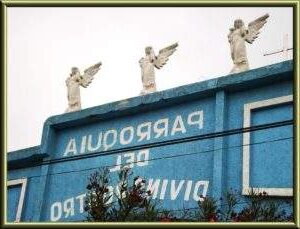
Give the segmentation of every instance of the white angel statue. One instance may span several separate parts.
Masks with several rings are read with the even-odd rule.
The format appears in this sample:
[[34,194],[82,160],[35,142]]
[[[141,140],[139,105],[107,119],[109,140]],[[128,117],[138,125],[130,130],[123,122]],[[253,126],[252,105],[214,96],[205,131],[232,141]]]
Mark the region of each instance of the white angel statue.
[[156,56],[152,47],[147,47],[145,48],[145,52],[146,56],[140,59],[139,63],[141,68],[141,74],[143,86],[143,90],[141,91],[141,95],[151,93],[156,91],[155,75],[154,66],[158,69],[162,68],[166,63],[168,61],[168,57],[172,55],[176,50],[178,43],[169,46],[165,48],[160,50],[158,56]]
[[241,19],[238,19],[234,21],[234,28],[230,28],[230,32],[228,36],[229,44],[230,42],[231,55],[234,65],[230,73],[236,73],[245,71],[249,69],[249,65],[246,52],[246,46],[245,42],[252,44],[254,40],[258,37],[259,31],[264,25],[267,21],[269,14],[265,14],[248,24],[248,28],[245,28],[244,23]]
[[79,69],[76,67],[72,67],[70,75],[66,80],[68,104],[68,109],[64,112],[71,112],[81,110],[80,85],[81,86],[85,88],[91,83],[94,78],[93,76],[99,71],[100,67],[103,64],[100,62],[90,67],[85,70],[83,75],[81,75]]

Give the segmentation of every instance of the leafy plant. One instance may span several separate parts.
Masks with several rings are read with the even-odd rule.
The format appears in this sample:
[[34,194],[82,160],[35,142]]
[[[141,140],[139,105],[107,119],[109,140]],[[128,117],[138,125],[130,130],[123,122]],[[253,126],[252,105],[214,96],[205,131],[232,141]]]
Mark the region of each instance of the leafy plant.
[[109,204],[109,201],[112,196],[109,192],[109,171],[107,168],[103,168],[90,175],[89,182],[89,183],[86,188],[88,189],[85,202],[85,210],[88,214],[87,219],[89,221],[101,221],[103,222],[112,220],[111,219],[110,209],[112,205],[113,204]]
[[[231,190],[218,200],[214,198],[201,196],[201,201],[198,202],[198,209],[184,209],[181,211],[175,211],[160,209],[158,202],[152,199],[152,192],[146,188],[146,180],[138,176],[132,179],[132,184],[128,184],[132,174],[129,167],[123,167],[118,174],[118,182],[117,186],[114,190],[111,185],[110,173],[107,168],[103,168],[91,174],[89,178],[89,182],[87,186],[87,193],[85,203],[85,210],[87,213],[87,220],[100,222],[117,221],[129,222],[140,221],[156,221],[163,222],[186,221],[215,222],[219,221],[224,222],[280,222],[293,220],[293,214],[287,215],[283,209],[281,203],[270,198],[266,192],[256,192],[251,189],[246,202],[241,202],[240,195],[237,191]],[[241,203],[244,207],[240,210]]]
[[[131,174],[129,167],[123,167],[119,173],[119,182],[115,191],[109,191],[109,169],[102,169],[90,175],[89,182],[87,186],[88,191],[85,203],[85,209],[88,214],[87,221],[99,221],[103,222],[108,221],[158,221],[159,213],[156,206],[157,204],[151,197],[151,191],[146,189],[146,180],[138,176],[133,179],[133,183],[130,187],[128,184],[128,180]],[[112,202],[112,199],[117,199],[117,201]]]
[[209,197],[205,197],[203,201],[199,201],[198,203],[199,209],[199,221],[205,221],[214,222],[218,220],[218,212],[217,201],[213,198]]
[[[237,214],[235,210],[236,206],[240,203],[239,196],[236,190],[234,191],[230,190],[232,191],[226,193],[224,199],[223,210],[224,211],[219,211],[222,213],[220,213],[222,217],[222,221],[233,221],[234,218]],[[220,201],[222,201],[223,200],[221,197]]]
[[199,221],[214,222],[218,221],[229,222],[276,222],[291,221],[293,217],[290,215],[286,215],[281,205],[277,202],[269,198],[266,192],[256,192],[253,190],[251,190],[248,196],[248,203],[242,203],[246,206],[240,211],[238,213],[236,209],[239,204],[242,204],[240,200],[237,192],[227,192],[225,195],[225,199],[220,198],[221,204],[217,206],[217,200],[210,197],[206,197],[203,201],[198,203],[199,209]]
[[291,216],[286,216],[284,211],[281,209],[281,205],[268,197],[268,195],[264,190],[263,192],[255,191],[253,189],[249,191],[248,200],[248,204],[243,209],[236,217],[236,221],[257,222],[271,222],[280,221],[278,222],[286,221],[290,220]]

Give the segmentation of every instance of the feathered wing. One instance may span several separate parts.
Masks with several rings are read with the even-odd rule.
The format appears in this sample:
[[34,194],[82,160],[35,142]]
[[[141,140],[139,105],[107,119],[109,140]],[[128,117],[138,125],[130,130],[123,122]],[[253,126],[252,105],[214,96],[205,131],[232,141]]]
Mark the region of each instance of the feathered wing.
[[154,62],[155,67],[159,69],[165,65],[168,60],[168,57],[172,55],[176,50],[177,46],[178,48],[178,43],[176,43],[174,44],[169,46],[165,48],[160,50],[158,56],[157,56],[155,61]]
[[259,36],[257,35],[261,32],[259,30],[262,28],[267,21],[267,19],[269,16],[269,14],[266,14],[262,16],[253,21],[248,24],[248,32],[245,38],[245,39],[248,43],[252,44],[254,40]]
[[99,71],[102,64],[101,62],[98,63],[90,67],[85,70],[84,69],[84,73],[81,77],[81,81],[80,85],[84,87],[86,87],[91,83],[94,78],[93,76]]

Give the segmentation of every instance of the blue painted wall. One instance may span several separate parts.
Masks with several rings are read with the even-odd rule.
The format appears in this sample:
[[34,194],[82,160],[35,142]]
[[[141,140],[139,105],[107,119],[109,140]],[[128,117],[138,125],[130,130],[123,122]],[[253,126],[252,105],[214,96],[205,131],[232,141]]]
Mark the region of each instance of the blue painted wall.
[[[234,189],[241,193],[243,188],[242,180],[243,132],[220,137],[196,138],[208,134],[243,128],[244,104],[285,96],[293,94],[293,62],[287,61],[238,74],[230,75],[151,94],[86,109],[81,111],[51,117],[45,122],[40,146],[8,153],[8,180],[24,178],[28,180],[22,214],[22,221],[79,221],[84,219],[83,203],[88,177],[93,171],[102,166],[110,166],[113,183],[116,184],[118,165],[131,162],[133,177],[138,175],[144,177],[158,187],[153,197],[161,201],[163,207],[177,209],[196,207],[201,194],[221,198],[227,190]],[[293,188],[292,125],[284,126],[251,132],[250,136],[251,142],[250,187],[277,188]],[[293,119],[293,103],[284,104],[255,110],[251,113],[251,126],[289,120]],[[13,221],[19,190],[8,188],[8,221]],[[278,201],[292,201],[292,197],[281,196]],[[287,207],[288,212],[293,209]],[[65,211],[71,207],[72,211]],[[178,188],[178,193],[173,192]]]

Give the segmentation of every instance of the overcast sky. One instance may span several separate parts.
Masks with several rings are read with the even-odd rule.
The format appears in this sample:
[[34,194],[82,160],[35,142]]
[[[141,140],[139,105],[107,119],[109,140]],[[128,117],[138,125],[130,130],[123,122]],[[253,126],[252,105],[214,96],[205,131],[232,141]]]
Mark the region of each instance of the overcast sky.
[[[8,151],[39,145],[41,140],[43,123],[50,116],[63,113],[67,107],[67,93],[65,81],[69,74],[71,67],[76,66],[82,71],[86,68],[102,60],[102,67],[89,87],[81,89],[82,109],[86,108],[138,96],[142,88],[140,68],[138,62],[143,55],[145,46],[153,46],[156,51],[178,41],[179,45],[177,50],[170,58],[168,63],[161,69],[156,71],[156,78],[158,90],[163,90],[226,75],[232,69],[232,63],[227,35],[235,19],[242,18],[246,24],[266,13],[270,13],[270,18],[257,39],[251,46],[247,44],[248,56],[251,69],[279,62],[284,59],[283,55],[262,56],[266,52],[281,49],[283,45],[283,37],[288,34],[289,47],[292,47],[293,28],[292,8],[253,8],[220,8],[212,7],[136,8],[123,7],[115,8],[104,7],[82,8],[52,8],[8,7],[8,69],[7,73],[8,86]],[[291,52],[288,58],[292,58]]]

